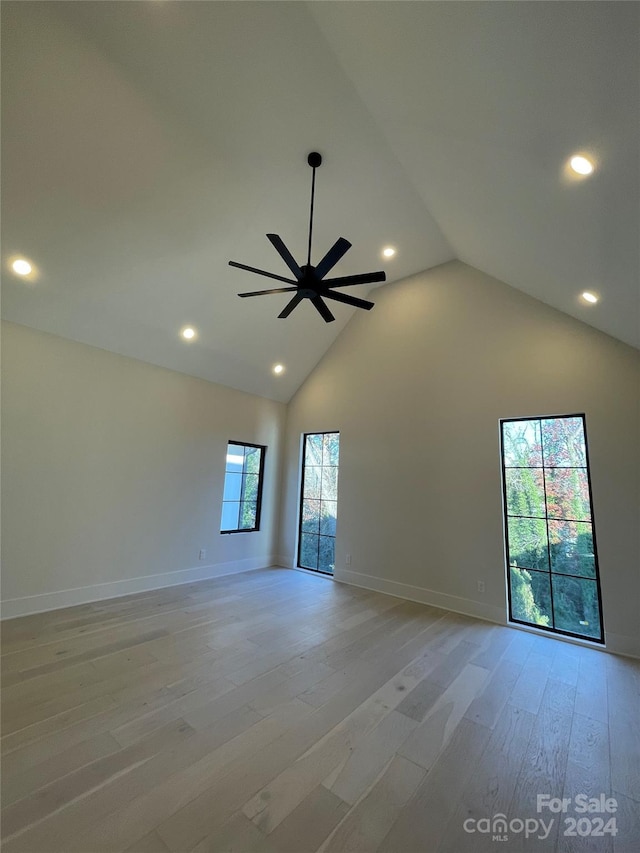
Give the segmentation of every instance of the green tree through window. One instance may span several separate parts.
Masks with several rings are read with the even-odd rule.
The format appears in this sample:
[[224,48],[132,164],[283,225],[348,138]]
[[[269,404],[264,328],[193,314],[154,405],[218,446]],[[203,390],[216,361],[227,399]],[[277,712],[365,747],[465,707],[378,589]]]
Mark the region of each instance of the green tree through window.
[[604,640],[584,419],[583,415],[501,421],[501,432],[510,614],[512,620],[600,642]]
[[335,567],[335,543],[337,516],[339,446],[339,432],[307,434],[304,437],[298,559],[298,566],[333,575]]

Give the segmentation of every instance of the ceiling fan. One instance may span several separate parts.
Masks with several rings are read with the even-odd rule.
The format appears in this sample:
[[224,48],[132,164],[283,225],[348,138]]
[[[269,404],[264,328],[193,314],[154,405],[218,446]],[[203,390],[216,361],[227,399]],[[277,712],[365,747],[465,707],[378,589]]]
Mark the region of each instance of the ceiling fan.
[[386,277],[383,271],[326,279],[325,277],[351,247],[351,243],[341,236],[316,266],[311,265],[311,257],[316,169],[322,164],[322,158],[319,153],[313,152],[308,155],[307,161],[313,170],[311,194],[307,264],[300,267],[278,234],[266,234],[267,237],[295,277],[291,279],[233,261],[229,261],[229,265],[293,285],[274,289],[242,293],[237,294],[242,298],[278,293],[291,292],[296,293],[277,317],[287,318],[304,298],[308,298],[326,323],[336,320],[323,299],[329,299],[369,311],[375,303],[346,294],[333,292],[335,288],[386,281]]

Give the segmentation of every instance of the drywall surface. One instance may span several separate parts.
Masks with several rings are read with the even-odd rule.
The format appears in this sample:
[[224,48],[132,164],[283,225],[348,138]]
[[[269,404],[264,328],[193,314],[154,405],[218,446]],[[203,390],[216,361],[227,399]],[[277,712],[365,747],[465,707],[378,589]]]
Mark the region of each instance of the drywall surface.
[[[456,261],[373,291],[374,310],[357,313],[289,404],[283,485],[280,553],[283,564],[294,565],[296,541],[301,433],[339,429],[341,436],[336,571],[335,578],[499,621],[507,617],[499,433],[499,418],[586,413],[607,648],[640,656],[640,553],[638,523],[640,476],[640,353],[627,346],[462,263]],[[478,593],[478,580],[485,581],[485,594]]]
[[[285,405],[10,323],[2,324],[2,489],[3,615],[11,616],[267,565],[273,563],[282,436],[286,410]],[[259,532],[224,535],[219,534],[227,440],[267,444],[262,522]]]

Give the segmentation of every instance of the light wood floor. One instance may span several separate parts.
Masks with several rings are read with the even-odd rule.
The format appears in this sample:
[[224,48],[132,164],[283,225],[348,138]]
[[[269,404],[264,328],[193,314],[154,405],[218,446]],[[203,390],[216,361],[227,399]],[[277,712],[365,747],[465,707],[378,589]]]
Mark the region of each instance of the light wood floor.
[[[640,849],[640,668],[637,662],[354,588],[292,570],[267,569],[9,621],[3,624],[3,829],[5,853],[95,853],[99,851],[280,853],[335,852],[425,853],[494,850],[587,850],[635,853]],[[616,797],[617,837],[566,837],[563,815],[536,814],[536,794],[573,798],[580,793]],[[464,820],[492,817],[498,812],[512,818],[556,817],[546,841],[512,833],[507,844],[463,829]]]

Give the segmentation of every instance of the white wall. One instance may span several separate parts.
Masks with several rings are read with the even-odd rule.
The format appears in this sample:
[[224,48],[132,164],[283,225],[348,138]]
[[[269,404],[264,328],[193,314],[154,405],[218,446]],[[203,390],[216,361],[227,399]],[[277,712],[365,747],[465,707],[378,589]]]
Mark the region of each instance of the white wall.
[[[228,571],[269,565],[273,562],[282,437],[286,408],[281,404],[10,323],[2,323],[3,376],[2,430],[3,616],[11,616],[201,578]],[[227,440],[231,439],[267,445],[261,531],[221,536],[219,529]],[[200,548],[206,549],[206,560],[198,561]]]
[[[374,291],[376,306],[370,313],[358,312],[290,403],[288,412],[280,552],[290,566],[294,561],[300,433],[339,428],[341,441],[336,578],[496,620],[505,620],[506,602],[498,426],[500,418],[586,412],[594,507],[608,648],[640,656],[640,551],[638,525],[640,478],[640,354],[631,348],[457,261]],[[486,593],[477,593],[477,580],[485,580]],[[345,560],[348,552],[353,560],[347,571]]]

